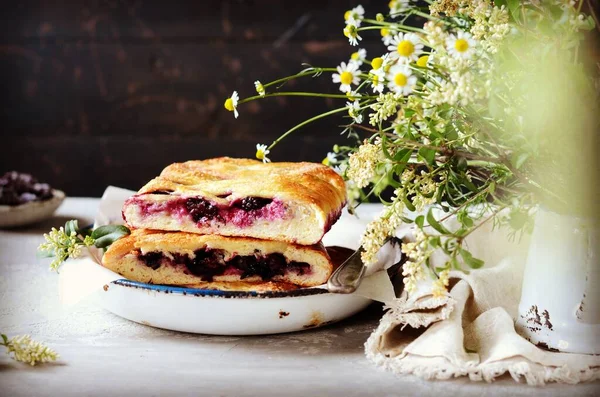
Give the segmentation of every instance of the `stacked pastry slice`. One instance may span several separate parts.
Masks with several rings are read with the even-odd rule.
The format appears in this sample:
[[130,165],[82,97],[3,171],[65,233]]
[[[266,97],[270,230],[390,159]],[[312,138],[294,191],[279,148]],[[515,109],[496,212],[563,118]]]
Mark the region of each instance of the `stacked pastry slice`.
[[132,234],[111,245],[103,258],[103,265],[132,280],[157,284],[178,285],[227,290],[285,290],[322,284],[328,279],[333,269],[333,264],[320,240],[338,218],[346,201],[344,182],[338,174],[324,165],[309,163],[265,163],[244,159],[219,158],[203,161],[191,161],[171,165],[124,203],[123,216],[126,222],[133,230]]

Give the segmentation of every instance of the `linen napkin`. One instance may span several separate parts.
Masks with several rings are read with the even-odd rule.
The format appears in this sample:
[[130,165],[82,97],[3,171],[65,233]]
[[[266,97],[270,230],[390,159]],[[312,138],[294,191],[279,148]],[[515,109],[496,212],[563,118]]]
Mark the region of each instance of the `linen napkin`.
[[[436,298],[429,292],[431,281],[424,281],[419,284],[416,292],[410,295],[403,291],[400,297],[386,303],[387,311],[365,345],[366,356],[377,365],[398,374],[412,374],[428,379],[447,379],[455,377],[468,376],[471,380],[491,382],[495,378],[507,373],[518,381],[523,377],[529,385],[542,385],[548,382],[576,383],[600,379],[600,356],[551,352],[540,349],[516,333],[513,322],[517,317],[528,242],[526,238],[519,243],[507,241],[506,230],[492,230],[491,225],[482,225],[478,230],[469,236],[466,242],[472,253],[486,262],[485,266],[468,274],[456,271],[450,273],[450,291],[447,296]],[[403,231],[404,239],[411,240],[411,234]],[[439,256],[432,259],[439,264],[444,258]],[[451,219],[448,227],[456,226],[457,222]]]

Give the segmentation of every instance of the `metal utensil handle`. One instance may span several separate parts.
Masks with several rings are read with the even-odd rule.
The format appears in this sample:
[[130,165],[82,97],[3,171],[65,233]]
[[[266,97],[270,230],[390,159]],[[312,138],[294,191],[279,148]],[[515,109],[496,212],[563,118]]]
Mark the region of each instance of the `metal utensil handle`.
[[331,292],[336,293],[348,294],[354,292],[360,284],[365,271],[365,267],[361,259],[362,248],[357,249],[351,256],[336,269],[330,277],[327,283],[328,290]]

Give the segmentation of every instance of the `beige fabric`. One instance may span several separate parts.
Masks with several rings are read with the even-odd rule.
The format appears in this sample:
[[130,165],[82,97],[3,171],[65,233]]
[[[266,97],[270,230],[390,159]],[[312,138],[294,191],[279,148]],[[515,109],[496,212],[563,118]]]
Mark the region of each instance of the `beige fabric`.
[[[448,297],[435,298],[428,293],[430,281],[424,281],[410,298],[404,291],[401,297],[387,304],[388,310],[365,345],[367,357],[378,365],[398,374],[412,374],[428,379],[446,379],[463,376],[478,381],[489,381],[508,372],[516,381],[524,378],[529,385],[542,385],[549,382],[575,383],[600,379],[600,356],[548,352],[538,348],[517,334],[514,327],[514,320],[517,315],[526,253],[527,241],[522,241],[518,244],[507,241],[504,231],[493,231],[491,226],[482,226],[467,242],[474,255],[487,261],[484,268],[472,271],[468,275],[460,272],[451,272],[451,289]],[[437,256],[436,261],[442,261],[443,257]]]

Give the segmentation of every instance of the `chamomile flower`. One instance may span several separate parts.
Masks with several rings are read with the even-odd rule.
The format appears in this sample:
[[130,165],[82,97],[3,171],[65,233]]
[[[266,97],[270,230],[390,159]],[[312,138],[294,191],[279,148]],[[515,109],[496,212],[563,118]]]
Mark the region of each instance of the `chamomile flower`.
[[361,97],[362,95],[356,91],[348,91],[347,93],[346,91],[346,96],[347,96],[349,100],[353,101]]
[[254,83],[256,90],[257,93],[262,97],[264,97],[266,92],[265,93],[265,89],[261,82],[257,80]]
[[357,51],[351,54],[351,58],[349,62],[354,63],[355,63],[359,66],[363,64],[365,60],[367,55],[367,51],[366,50],[361,48]]
[[356,85],[359,84],[360,80],[359,76],[360,72],[358,69],[358,65],[354,63],[347,63],[342,62],[337,68],[338,73],[334,73],[332,76],[333,83],[341,83],[340,87],[340,91],[345,92],[351,91],[351,86],[352,84]]
[[353,118],[354,122],[358,124],[362,123],[363,119],[363,117],[361,113],[360,112],[360,107],[359,102],[360,101],[356,100],[352,103],[348,102],[346,103],[348,110],[348,112],[349,116]]
[[390,68],[387,78],[388,82],[388,88],[397,94],[402,95],[407,95],[411,93],[413,89],[416,84],[417,80],[416,76],[413,76],[411,70],[407,65],[401,64],[396,64]]
[[456,36],[451,34],[446,41],[446,47],[449,54],[456,58],[463,58],[467,59],[471,57],[474,53],[477,42],[469,32],[459,31]]
[[417,61],[416,62],[417,66],[424,68],[428,67],[429,65],[430,59],[431,59],[429,55],[424,55],[420,57],[419,57]]
[[359,6],[353,8],[353,9],[349,10],[344,13],[344,17],[346,24],[354,24],[358,27],[361,23],[364,18],[364,14],[365,12],[364,8],[360,5],[357,5]]
[[322,160],[322,164],[329,166],[333,165],[337,163],[337,158],[335,153],[331,152],[329,152],[326,157]]
[[265,144],[257,144],[256,147],[256,158],[263,161],[263,163],[267,163],[271,161],[270,160],[267,156],[270,152]]
[[348,38],[350,44],[354,46],[358,45],[358,41],[362,40],[362,37],[358,35],[358,26],[355,21],[352,23],[348,23],[344,29],[343,31],[345,36]]
[[392,31],[389,28],[385,27],[379,30],[382,37],[382,41],[386,46],[390,45],[391,41],[392,41],[394,36]]
[[238,118],[239,114],[237,110],[238,100],[239,102],[239,96],[237,92],[238,91],[234,91],[231,96],[231,97],[227,98],[224,104],[224,107],[229,111],[234,112],[234,115],[236,119]]
[[392,0],[389,2],[390,16],[391,18],[395,18],[399,16],[400,14],[408,9],[409,4],[409,0]]
[[399,59],[408,62],[417,60],[423,49],[423,45],[419,36],[414,33],[399,33],[392,39],[388,48],[392,59]]
[[389,54],[386,54],[381,57],[377,57],[372,60],[371,64],[372,68],[369,73],[372,74],[377,74],[383,76],[385,73],[386,69],[389,69],[390,61],[390,59]]
[[373,73],[369,75],[369,77],[371,82],[371,86],[373,90],[373,92],[382,93],[384,88],[384,77],[383,73],[377,73],[373,74]]

